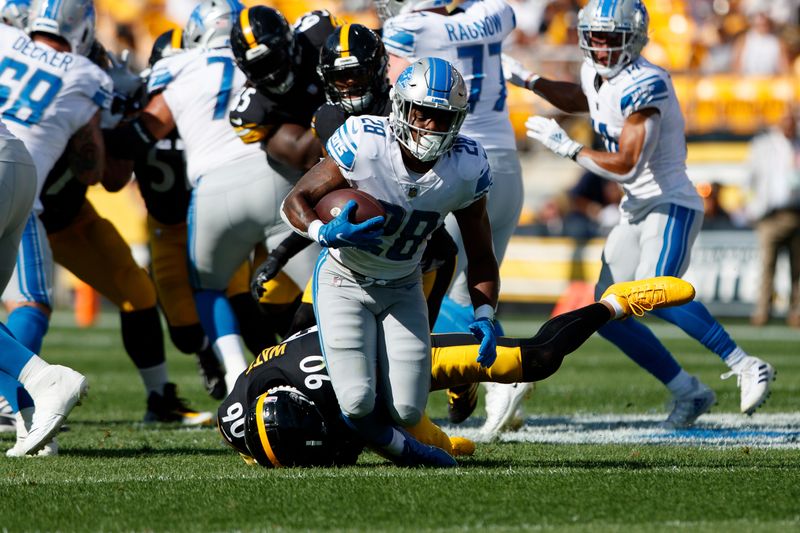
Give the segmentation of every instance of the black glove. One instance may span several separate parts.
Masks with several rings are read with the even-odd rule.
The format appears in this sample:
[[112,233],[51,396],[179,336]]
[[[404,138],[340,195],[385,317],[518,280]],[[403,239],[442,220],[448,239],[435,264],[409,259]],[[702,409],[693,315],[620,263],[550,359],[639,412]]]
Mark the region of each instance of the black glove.
[[278,274],[286,263],[286,259],[284,259],[283,254],[277,254],[273,253],[255,270],[251,282],[251,295],[256,301],[260,301],[266,291],[264,285]]

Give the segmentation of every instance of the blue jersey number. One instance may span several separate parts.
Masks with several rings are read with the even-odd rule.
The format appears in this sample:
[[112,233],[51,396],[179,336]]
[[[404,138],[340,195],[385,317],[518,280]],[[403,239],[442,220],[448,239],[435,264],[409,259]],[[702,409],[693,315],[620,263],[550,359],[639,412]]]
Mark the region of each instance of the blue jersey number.
[[[0,60],[0,108],[5,108],[2,113],[4,119],[28,126],[36,124],[40,121],[47,108],[54,100],[63,83],[61,79],[54,75],[42,70],[35,70],[27,80],[23,80],[29,69],[28,65],[7,57]],[[9,81],[18,82],[15,88],[5,83]],[[10,106],[6,106],[18,90],[18,94],[12,101]]]
[[606,149],[609,152],[618,152],[619,148],[618,142],[609,135],[607,124],[600,122],[596,123],[592,119],[592,126],[601,136]]
[[[483,79],[485,78],[484,65],[484,54],[485,48],[483,44],[477,44],[457,47],[458,58],[467,58],[471,59],[472,67],[472,78],[469,89],[469,112],[472,113],[477,103],[481,97]],[[503,111],[507,94],[501,62],[500,63],[499,78],[501,82],[501,89],[499,95],[494,104],[493,111]],[[489,56],[500,56],[502,44],[499,42],[486,44]]]
[[[436,228],[439,222],[440,213],[414,210],[406,221],[406,210],[399,206],[380,201],[385,209],[387,214],[383,237],[390,237],[396,234],[393,244],[385,251],[385,257],[390,260],[401,261],[411,259],[417,251],[419,247]],[[380,249],[375,249],[372,253],[381,254]]]
[[232,58],[226,57],[210,57],[206,60],[208,65],[215,63],[221,63],[223,67],[220,87],[216,99],[216,103],[214,109],[213,119],[217,120],[225,118],[229,105],[233,83],[234,69],[234,63]]

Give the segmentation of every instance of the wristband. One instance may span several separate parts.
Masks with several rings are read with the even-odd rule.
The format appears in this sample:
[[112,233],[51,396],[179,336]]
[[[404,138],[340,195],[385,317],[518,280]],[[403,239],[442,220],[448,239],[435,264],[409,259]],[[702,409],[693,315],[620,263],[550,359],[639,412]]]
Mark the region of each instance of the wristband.
[[534,87],[535,83],[542,77],[536,74],[532,74],[526,82],[526,86],[530,91],[535,92]]
[[483,304],[474,310],[475,320],[479,320],[485,318],[489,319],[490,321],[494,321],[495,314],[495,310],[491,305],[487,304]]
[[311,222],[308,227],[307,233],[310,238],[316,242],[319,242],[319,233],[321,229],[324,224],[321,220],[318,219]]

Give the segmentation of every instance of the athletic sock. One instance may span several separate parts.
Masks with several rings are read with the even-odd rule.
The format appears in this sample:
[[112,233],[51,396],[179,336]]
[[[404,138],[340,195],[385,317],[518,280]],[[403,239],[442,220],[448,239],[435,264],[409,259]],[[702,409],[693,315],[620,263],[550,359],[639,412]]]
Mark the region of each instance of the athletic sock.
[[734,350],[729,353],[723,360],[729,368],[735,371],[739,371],[747,363],[749,363],[750,356],[741,348],[737,346]]
[[7,324],[9,329],[20,343],[34,353],[40,353],[42,347],[43,339],[49,327],[49,318],[43,311],[36,307],[28,306],[20,306],[12,311],[9,315]]
[[49,364],[36,355],[32,355],[22,368],[17,377],[18,381],[24,386],[28,385],[31,379],[49,366]]
[[168,381],[167,368],[166,362],[159,363],[161,364],[146,368],[138,368],[142,380],[148,395],[153,392],[163,396],[164,386]]
[[233,391],[236,381],[241,373],[247,369],[247,360],[244,352],[242,339],[239,335],[229,334],[218,338],[212,345],[217,358],[223,366],[225,370],[225,381],[228,391]]
[[615,320],[609,321],[598,330],[601,336],[612,342],[618,347],[630,358],[640,366],[666,385],[680,373],[681,367],[671,354],[649,329],[637,320],[629,319],[623,321]]
[[708,349],[718,355],[724,361],[732,351],[736,348],[736,344],[718,321],[714,318],[703,304],[696,300],[680,306],[654,310],[653,314],[677,326],[699,342]]

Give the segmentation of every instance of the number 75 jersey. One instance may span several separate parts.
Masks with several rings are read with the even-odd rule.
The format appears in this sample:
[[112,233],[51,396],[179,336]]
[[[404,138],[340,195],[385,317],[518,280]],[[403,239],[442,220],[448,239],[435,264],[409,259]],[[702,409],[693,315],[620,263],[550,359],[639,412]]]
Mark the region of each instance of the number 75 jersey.
[[98,109],[110,107],[113,87],[109,76],[85,57],[77,54],[57,51],[41,43],[36,43],[21,30],[0,24],[0,114],[9,131],[23,142],[35,161],[38,185],[35,210],[40,213],[42,208],[38,197],[47,176],[67,146],[69,140],[75,132],[89,122]]
[[412,274],[419,264],[431,233],[441,224],[448,213],[467,207],[487,194],[492,184],[492,179],[486,153],[479,143],[465,136],[458,136],[452,148],[437,159],[432,169],[420,176],[409,172],[403,162],[400,146],[391,128],[387,117],[362,115],[351,117],[331,136],[326,145],[326,150],[338,165],[342,174],[352,187],[372,195],[384,206],[387,215],[380,245],[368,250],[349,247],[330,249],[330,254],[341,263],[360,274],[378,279],[398,279]]
[[513,10],[505,0],[464,1],[452,14],[444,15],[428,11],[404,13],[386,20],[381,36],[389,53],[412,62],[423,57],[437,57],[447,60],[462,74],[469,90],[469,113],[460,131],[482,144],[485,149],[517,149],[506,103],[507,91],[501,63],[502,42],[516,26]]
[[264,157],[259,144],[248,145],[241,141],[229,124],[228,113],[233,95],[239,92],[245,84],[246,76],[236,65],[231,49],[227,47],[211,49],[196,48],[160,60],[154,66],[148,82],[148,94],[162,91],[184,145],[187,164],[187,176],[193,188],[201,176],[240,159],[259,156]]

